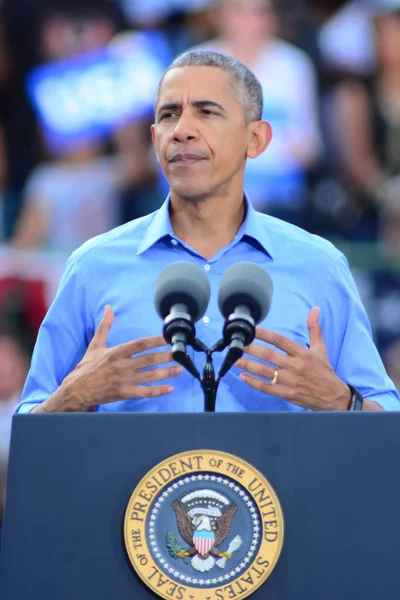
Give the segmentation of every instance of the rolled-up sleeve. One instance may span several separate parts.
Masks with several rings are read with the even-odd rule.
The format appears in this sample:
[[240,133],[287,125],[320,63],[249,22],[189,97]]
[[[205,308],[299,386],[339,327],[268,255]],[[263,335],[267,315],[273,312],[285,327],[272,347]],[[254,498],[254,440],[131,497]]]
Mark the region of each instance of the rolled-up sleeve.
[[25,384],[20,405],[16,407],[15,412],[22,413],[28,413],[55,392],[69,373],[73,370],[83,357],[94,332],[94,323],[89,311],[86,291],[82,280],[81,265],[74,253],[68,261],[56,296],[40,328],[34,350],[30,368]]
[[321,325],[323,336],[326,342],[329,359],[337,374],[343,381],[358,388],[363,397],[375,402],[387,411],[400,411],[400,399],[399,394],[387,373],[372,337],[370,324],[345,257],[341,255],[333,264],[327,276],[327,280],[323,295],[323,304],[321,308]]

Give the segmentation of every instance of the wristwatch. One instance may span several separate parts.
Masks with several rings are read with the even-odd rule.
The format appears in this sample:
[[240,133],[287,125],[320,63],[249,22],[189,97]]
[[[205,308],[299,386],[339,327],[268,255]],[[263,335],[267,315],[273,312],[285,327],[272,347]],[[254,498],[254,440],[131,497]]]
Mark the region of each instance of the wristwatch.
[[347,410],[350,411],[362,411],[363,407],[363,402],[364,400],[361,394],[357,388],[353,386],[348,384],[349,389],[350,387],[351,395],[351,399]]

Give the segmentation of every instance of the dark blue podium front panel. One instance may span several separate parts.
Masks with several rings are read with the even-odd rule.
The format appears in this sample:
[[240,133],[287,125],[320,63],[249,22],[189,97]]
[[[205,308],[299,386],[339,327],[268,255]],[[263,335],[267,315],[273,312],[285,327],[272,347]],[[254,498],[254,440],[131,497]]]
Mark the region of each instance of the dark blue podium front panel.
[[209,448],[236,454],[261,471],[273,486],[280,500],[285,520],[285,541],[278,564],[265,584],[250,597],[256,600],[393,600],[400,597],[400,413],[354,414],[219,413],[215,414],[111,414],[19,415],[14,418],[10,460],[7,503],[0,563],[0,600],[147,600],[157,597],[141,583],[130,565],[124,546],[123,525],[125,510],[131,493],[141,478],[158,463],[172,455],[183,451]]

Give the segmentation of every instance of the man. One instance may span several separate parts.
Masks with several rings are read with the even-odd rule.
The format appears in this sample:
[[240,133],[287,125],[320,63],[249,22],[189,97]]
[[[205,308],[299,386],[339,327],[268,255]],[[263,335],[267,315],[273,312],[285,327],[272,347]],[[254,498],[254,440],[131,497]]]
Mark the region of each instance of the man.
[[[260,84],[248,68],[226,55],[195,50],[177,58],[161,80],[155,106],[155,122],[151,131],[156,154],[170,186],[170,195],[160,210],[89,241],[70,257],[56,298],[41,327],[19,412],[85,411],[92,407],[97,411],[203,411],[203,396],[198,382],[171,361],[171,354],[160,334],[162,324],[153,305],[155,281],[162,268],[173,261],[186,260],[203,267],[211,283],[211,296],[206,315],[197,327],[197,336],[209,347],[220,337],[223,321],[217,306],[217,294],[222,275],[231,264],[245,260],[257,263],[269,271],[275,287],[270,313],[257,332],[257,340],[246,349],[246,354],[221,381],[216,406],[217,411],[284,410],[346,410],[354,407],[366,410],[399,410],[399,397],[382,364],[371,338],[368,321],[343,255],[328,242],[281,221],[255,212],[242,191],[245,163],[265,151],[271,139],[271,126],[262,119],[262,94]],[[205,357],[191,354],[198,369]],[[216,371],[223,360],[217,355]]]

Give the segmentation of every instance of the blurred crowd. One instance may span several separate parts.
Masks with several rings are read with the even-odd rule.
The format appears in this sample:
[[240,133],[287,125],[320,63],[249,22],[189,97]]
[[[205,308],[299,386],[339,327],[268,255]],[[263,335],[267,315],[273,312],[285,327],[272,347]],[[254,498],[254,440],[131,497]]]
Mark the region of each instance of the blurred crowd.
[[[189,48],[211,49],[231,54],[249,66],[260,79],[264,92],[264,118],[272,124],[274,138],[266,154],[248,163],[244,188],[257,209],[284,219],[332,240],[346,251],[372,324],[374,335],[391,377],[400,387],[400,296],[399,275],[400,253],[400,0],[145,0],[2,0],[0,26],[0,515],[9,441],[11,414],[19,399],[38,327],[54,295],[66,257],[84,241],[115,226],[157,209],[165,198],[167,188],[152,151],[149,129],[152,119],[151,106],[118,115],[114,95],[124,97],[112,83],[121,75],[114,61],[128,62],[124,53],[133,40],[139,45],[141,32],[150,32],[162,40],[165,62]],[[49,93],[63,64],[81,68],[103,56],[112,57],[113,67],[98,93],[90,86]],[[154,95],[150,79],[159,50],[144,68],[142,46],[134,46],[131,89],[125,90],[139,105],[145,89]],[[30,85],[50,65],[54,69],[46,84],[37,85],[36,96]],[[104,126],[89,127],[81,117],[97,101],[94,120]],[[65,132],[74,119],[81,118],[81,129],[68,137]],[[58,126],[58,137],[52,136],[52,126]],[[49,108],[47,118],[42,106]]]

